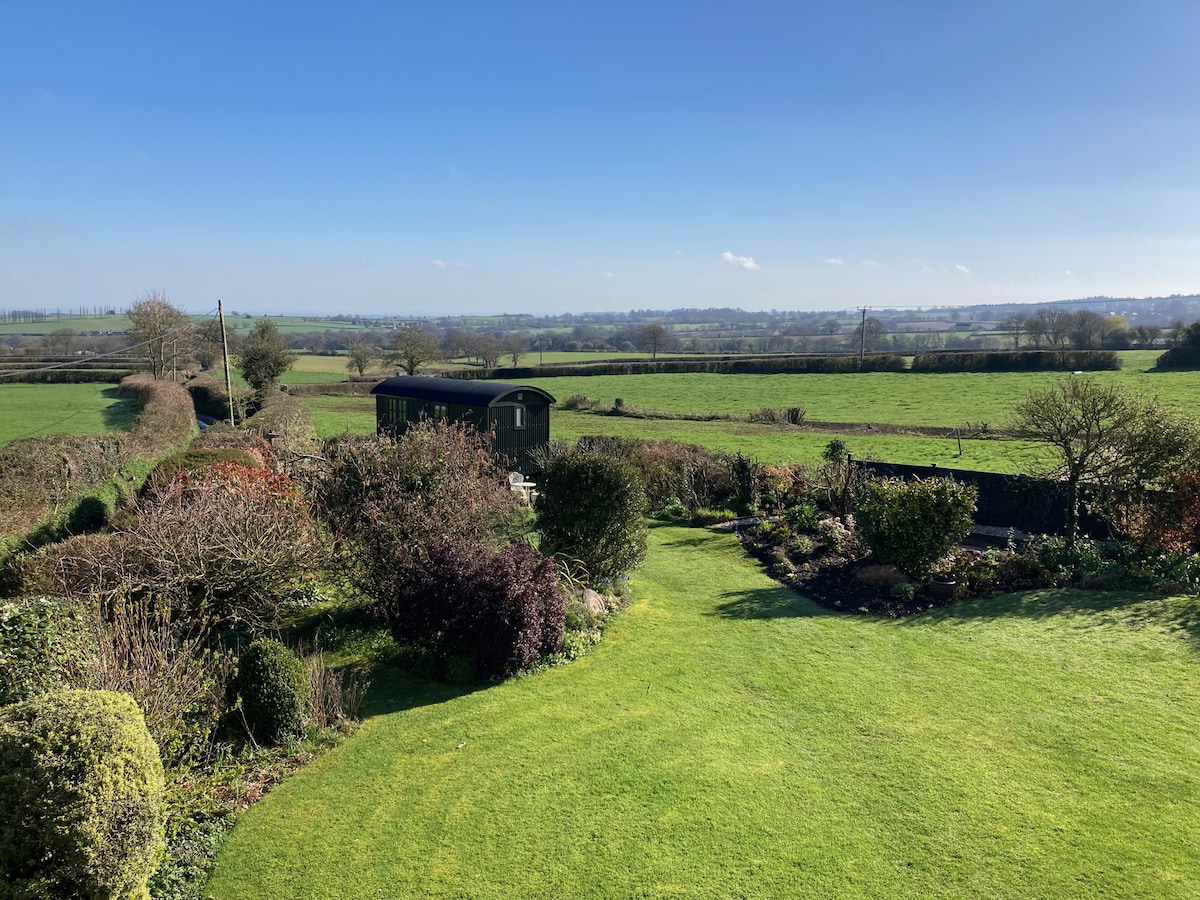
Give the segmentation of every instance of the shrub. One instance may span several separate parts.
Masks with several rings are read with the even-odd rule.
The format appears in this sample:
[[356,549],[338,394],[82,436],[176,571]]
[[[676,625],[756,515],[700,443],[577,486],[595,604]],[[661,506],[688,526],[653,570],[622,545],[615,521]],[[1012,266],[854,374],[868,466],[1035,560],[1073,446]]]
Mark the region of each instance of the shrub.
[[950,479],[933,478],[909,481],[879,479],[868,482],[860,494],[855,510],[855,516],[860,536],[879,561],[891,564],[915,579],[924,579],[934,563],[945,556],[970,531],[977,490],[973,485],[961,484]]
[[241,714],[250,736],[260,744],[277,745],[299,735],[310,704],[312,688],[306,666],[292,651],[277,641],[263,638],[255,641],[239,656],[236,674],[231,683],[231,694],[240,701]]
[[583,394],[575,394],[568,397],[562,404],[562,408],[570,410],[589,410],[595,407],[595,401]]
[[329,464],[307,475],[318,510],[340,542],[340,559],[349,575],[365,595],[387,604],[403,590],[405,576],[433,545],[462,540],[497,546],[512,538],[518,521],[518,501],[508,488],[507,476],[491,455],[487,439],[470,426],[428,421],[409,428],[395,440],[385,436],[349,437],[327,442],[322,454]]
[[544,462],[535,509],[544,552],[578,560],[592,579],[613,578],[629,571],[640,563],[646,552],[646,499],[641,480],[633,467],[625,460],[572,449],[553,455]]
[[827,517],[820,520],[817,525],[816,532],[826,546],[834,553],[842,553],[851,549],[855,542],[854,521],[852,516],[847,516],[845,522],[837,518]]
[[60,691],[0,709],[0,892],[9,897],[75,898],[82,900],[124,900],[149,897],[146,884],[156,865],[163,841],[163,771],[156,747],[133,700],[125,695],[99,691]]
[[66,681],[76,687],[130,694],[142,709],[146,725],[167,764],[182,765],[204,759],[225,709],[224,698],[233,666],[230,655],[213,647],[207,626],[173,615],[169,601],[155,597],[132,599],[119,595],[107,602],[93,595],[84,599],[78,609],[81,642],[88,653],[58,661]]
[[171,597],[183,613],[266,626],[275,625],[283,604],[293,596],[308,572],[321,563],[326,549],[296,483],[285,476],[232,463],[222,463],[182,474],[138,503],[134,523],[120,531],[134,588]]
[[80,638],[77,618],[72,606],[58,599],[46,597],[28,597],[6,601],[0,608],[0,706],[20,701],[59,686],[62,680],[62,667],[65,661],[80,657]]
[[541,657],[560,651],[565,619],[565,599],[559,585],[557,565],[526,543],[517,541],[495,553],[480,545],[466,542],[448,542],[431,549],[427,556],[408,573],[405,589],[385,608],[396,643],[414,648],[439,663],[442,674],[460,682],[473,677],[499,677],[530,666]]
[[797,531],[811,532],[815,529],[819,521],[819,512],[815,504],[807,501],[788,509],[785,514],[785,518],[790,526]]
[[193,472],[204,467],[226,462],[234,463],[251,468],[263,468],[263,460],[239,448],[230,447],[214,448],[196,448],[194,444],[192,448],[169,456],[160,461],[151,472],[142,490],[144,493],[163,488],[180,473]]
[[319,449],[320,442],[308,409],[299,399],[283,393],[272,393],[262,399],[259,410],[246,420],[245,427],[253,434],[264,438],[270,435],[272,451],[282,459],[311,455]]

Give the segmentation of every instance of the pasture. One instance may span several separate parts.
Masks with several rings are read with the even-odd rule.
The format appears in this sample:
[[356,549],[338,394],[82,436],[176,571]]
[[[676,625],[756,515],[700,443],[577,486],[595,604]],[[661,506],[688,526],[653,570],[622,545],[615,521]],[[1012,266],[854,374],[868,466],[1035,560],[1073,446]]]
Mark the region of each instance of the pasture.
[[0,383],[0,446],[19,439],[45,434],[85,434],[124,430],[128,428],[141,409],[135,400],[117,398],[117,386],[105,384],[54,384]]
[[903,621],[830,614],[770,580],[727,533],[662,526],[652,529],[648,562],[633,581],[634,600],[597,649],[572,664],[475,690],[428,683],[398,672],[377,671],[365,723],[348,741],[282,784],[243,816],[222,850],[205,894],[219,900],[357,898],[897,897],[1182,898],[1200,895],[1200,731],[1200,625],[1194,601],[1158,596],[1050,590],[961,603]]

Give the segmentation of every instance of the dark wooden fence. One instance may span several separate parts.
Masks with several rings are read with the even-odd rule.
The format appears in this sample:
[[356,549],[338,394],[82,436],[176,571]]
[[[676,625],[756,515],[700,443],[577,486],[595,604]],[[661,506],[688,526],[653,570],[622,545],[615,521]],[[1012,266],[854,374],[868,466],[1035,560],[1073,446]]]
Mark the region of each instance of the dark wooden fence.
[[[1059,482],[1025,476],[945,468],[937,466],[916,466],[874,461],[853,460],[855,465],[876,476],[902,478],[953,477],[956,481],[975,485],[978,493],[975,525],[1017,529],[1032,534],[1061,534],[1065,531],[1067,504],[1065,487]],[[1086,503],[1080,515],[1079,532],[1098,539],[1111,536],[1107,524],[1100,518],[1088,513]]]

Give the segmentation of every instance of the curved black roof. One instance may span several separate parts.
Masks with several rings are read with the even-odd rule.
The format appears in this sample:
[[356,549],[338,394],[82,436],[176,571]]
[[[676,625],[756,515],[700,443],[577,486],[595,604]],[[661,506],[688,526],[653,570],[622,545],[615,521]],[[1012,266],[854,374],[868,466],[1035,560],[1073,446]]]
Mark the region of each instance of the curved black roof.
[[474,406],[492,406],[516,392],[531,392],[551,403],[555,403],[555,397],[536,387],[489,381],[401,375],[386,379],[371,390],[371,394]]

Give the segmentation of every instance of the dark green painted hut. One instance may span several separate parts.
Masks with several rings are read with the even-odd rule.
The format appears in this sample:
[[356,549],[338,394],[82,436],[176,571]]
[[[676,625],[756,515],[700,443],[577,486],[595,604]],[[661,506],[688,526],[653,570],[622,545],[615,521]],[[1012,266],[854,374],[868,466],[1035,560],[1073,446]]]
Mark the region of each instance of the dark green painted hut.
[[548,445],[550,434],[550,407],[556,399],[539,388],[491,381],[451,379],[419,376],[396,376],[382,382],[370,392],[376,397],[377,427],[379,432],[402,433],[409,425],[427,418],[439,418],[470,423],[483,432],[491,435],[493,451],[509,469],[530,475],[539,471],[531,453]]

